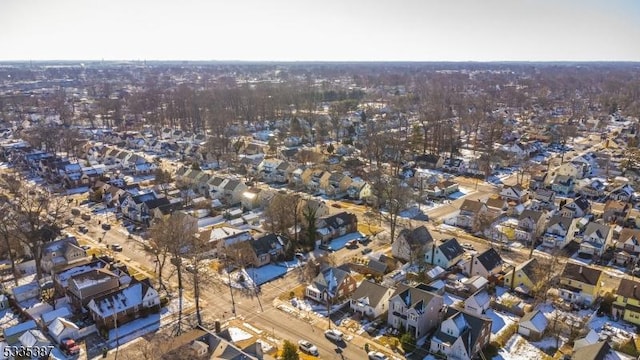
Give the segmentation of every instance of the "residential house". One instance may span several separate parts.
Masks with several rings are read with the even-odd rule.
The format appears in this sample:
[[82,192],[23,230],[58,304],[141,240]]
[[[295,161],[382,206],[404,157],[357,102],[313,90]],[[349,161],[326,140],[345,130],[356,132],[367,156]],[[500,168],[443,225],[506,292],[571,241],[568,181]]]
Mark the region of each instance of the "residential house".
[[582,164],[577,164],[573,162],[566,162],[556,169],[556,176],[567,176],[576,179],[582,179],[585,174],[584,169]]
[[445,269],[447,269],[457,264],[463,258],[465,251],[458,242],[456,238],[452,238],[445,240],[441,240],[437,245],[435,242],[431,242],[425,254],[425,261],[430,264],[439,266]]
[[562,207],[560,211],[560,215],[565,217],[572,218],[578,218],[583,217],[591,213],[591,204],[589,200],[584,196],[580,196],[573,201],[566,204]]
[[279,235],[269,233],[258,238],[250,242],[253,253],[253,266],[258,267],[271,263],[284,255],[286,240]]
[[572,355],[572,359],[589,360],[599,360],[616,359],[620,357],[612,348],[607,341],[599,341],[593,344],[587,345],[575,350]]
[[508,201],[514,201],[519,204],[527,201],[529,197],[529,191],[523,188],[519,184],[514,186],[507,186],[503,187],[500,193],[500,197]]
[[231,205],[238,204],[241,202],[243,192],[248,188],[242,181],[233,179],[227,179],[225,184],[224,184],[222,189],[223,191],[223,198],[227,203]]
[[72,339],[76,340],[79,336],[79,326],[72,322],[64,318],[58,317],[47,327],[49,333],[55,342],[59,344],[64,340],[68,339]]
[[[47,348],[52,345],[49,339],[43,334],[41,330],[37,329],[33,329],[25,332],[19,337],[19,345],[23,348],[28,349]],[[38,358],[33,356],[30,358]]]
[[519,334],[532,341],[536,341],[541,340],[547,328],[549,322],[543,312],[539,310],[534,310],[534,311],[527,313],[519,320],[518,325],[518,334]]
[[344,212],[320,218],[318,218],[316,226],[318,235],[318,239],[321,243],[326,244],[332,240],[341,236],[357,231],[357,217],[353,214]]
[[574,187],[575,185],[574,178],[569,176],[563,175],[559,175],[555,177],[555,178],[552,184],[552,190],[557,193],[565,196],[570,194],[574,192]]
[[441,319],[442,310],[444,305],[444,300],[442,296],[430,291],[426,290],[426,285],[422,284],[415,287],[399,284],[389,301],[389,306],[387,323],[394,328],[410,333],[414,338],[418,339],[425,336],[434,329],[435,329]]
[[208,187],[209,197],[213,199],[221,199],[224,194],[224,185],[226,185],[226,178],[216,176],[212,176],[207,182]]
[[365,280],[360,283],[356,290],[351,294],[350,307],[352,311],[358,313],[371,319],[376,319],[386,314],[388,310],[389,301],[395,290],[392,288],[370,281]]
[[[148,192],[136,195],[128,194],[120,197],[121,201],[120,208],[124,217],[136,222],[146,224],[150,221],[150,211],[148,203],[153,206],[157,205],[151,201],[159,200],[154,192]],[[168,199],[162,198],[161,202],[169,203]]]
[[232,256],[232,254],[228,254],[228,249],[236,244],[253,240],[253,238],[248,230],[232,228],[233,227],[222,226],[224,227],[216,227],[212,229],[206,230],[200,233],[200,238],[207,243],[206,249],[203,253],[203,256],[208,256],[217,257],[221,255],[228,256]]
[[335,198],[344,198],[347,194],[347,190],[352,181],[350,177],[342,173],[338,172],[330,173],[326,171],[320,179],[320,189],[328,196]]
[[22,335],[28,331],[37,329],[39,327],[34,320],[29,320],[22,322],[12,326],[3,326],[3,330],[2,328],[4,339],[8,345],[14,345],[19,342]]
[[577,193],[589,198],[599,198],[605,195],[606,186],[601,180],[597,179],[587,180],[577,191]]
[[372,194],[372,190],[370,184],[366,182],[360,178],[357,177],[352,179],[352,181],[347,189],[347,198],[354,200],[366,200],[370,198]]
[[535,258],[532,258],[516,266],[510,266],[510,269],[506,273],[504,277],[504,284],[505,286],[524,294],[529,294],[536,284],[543,279],[540,273],[539,264]]
[[492,323],[491,319],[451,308],[447,308],[446,314],[438,330],[431,339],[431,344],[430,351],[442,354],[448,359],[457,360],[465,360],[476,358],[483,348],[487,346],[490,340]]
[[560,297],[569,302],[580,305],[591,305],[599,297],[601,282],[602,271],[596,268],[570,262],[567,262],[563,271],[560,276],[559,284],[558,288]]
[[295,167],[290,163],[286,161],[284,161],[279,164],[275,170],[275,172],[274,179],[276,183],[285,184],[283,183],[288,183],[292,173],[295,169]]
[[629,203],[613,200],[609,199],[605,204],[603,213],[602,218],[604,222],[611,223],[618,223],[622,224],[627,219],[628,213],[631,207]]
[[504,215],[507,210],[509,209],[509,205],[505,199],[501,197],[491,197],[486,200],[485,204],[486,204],[487,208],[493,217],[498,217]]
[[461,174],[466,172],[466,165],[463,159],[451,158],[447,158],[444,162],[442,168],[443,166],[443,170],[450,172],[456,173],[460,173]]
[[593,222],[590,222],[586,227],[581,236],[581,239],[579,251],[580,253],[598,256],[602,256],[604,252],[612,243],[612,238],[613,234],[610,226]]
[[617,250],[615,254],[615,260],[618,265],[625,266],[630,263],[637,263],[639,258],[640,250],[640,229],[623,228],[619,233],[614,243],[614,245]]
[[414,161],[417,166],[421,168],[434,169],[439,169],[443,167],[445,159],[438,155],[432,154],[424,154],[415,156]]
[[267,158],[269,159],[264,159],[259,165],[258,164],[256,178],[267,183],[271,183],[276,182],[276,178],[277,172],[276,170],[280,164],[284,162],[283,160],[272,158]]
[[546,221],[546,217],[544,213],[540,211],[524,210],[520,215],[518,219],[518,227],[516,230],[516,239],[529,243],[538,240],[545,230]]
[[321,180],[323,176],[326,176],[325,173],[328,173],[320,169],[316,169],[308,168],[303,172],[302,176],[303,184],[306,188],[308,192],[312,193],[321,192]]
[[612,306],[612,315],[614,319],[623,319],[630,323],[640,326],[640,281],[632,280],[623,277],[617,290],[615,292],[615,300]]
[[635,191],[633,187],[627,183],[619,186],[615,188],[609,193],[608,198],[614,200],[625,202],[631,202],[635,197]]
[[469,313],[473,314],[480,315],[484,314],[490,307],[491,303],[491,298],[486,289],[482,289],[467,297],[464,301],[464,310]]
[[263,190],[257,187],[250,187],[243,192],[241,199],[241,204],[244,209],[248,210],[252,210],[260,208],[261,204],[260,199],[260,195]]
[[428,229],[424,225],[414,229],[403,229],[399,234],[397,239],[392,244],[392,255],[397,258],[407,261],[414,261],[418,259],[424,258],[425,253],[430,247],[434,240]]
[[534,201],[538,201],[540,203],[541,207],[547,209],[551,210],[555,209],[555,197],[556,193],[554,191],[543,188],[540,188],[534,191]]
[[305,292],[305,296],[320,303],[338,304],[339,301],[351,296],[356,289],[357,281],[346,271],[336,267],[327,267],[318,274],[311,284],[306,287]]
[[501,272],[504,264],[502,258],[494,248],[490,248],[476,256],[472,255],[469,260],[462,261],[461,267],[464,273],[468,276],[473,276],[478,275],[487,278],[494,276]]
[[543,235],[543,246],[551,248],[564,248],[573,238],[572,226],[574,222],[572,218],[557,215],[551,217],[548,222],[545,233]]
[[76,311],[80,311],[95,297],[107,294],[120,288],[120,277],[113,272],[105,268],[101,268],[73,276],[69,279],[66,292],[72,306]]
[[459,191],[459,187],[458,183],[452,182],[454,181],[445,180],[435,183],[427,184],[424,190],[428,198],[434,198],[447,197],[450,195]]
[[46,244],[42,247],[42,251],[41,268],[43,272],[48,273],[56,272],[74,265],[75,264],[80,264],[89,262],[85,250],[80,247],[75,237],[69,237],[50,242]]
[[460,227],[470,229],[474,231],[478,230],[478,225],[480,221],[480,217],[487,213],[488,210],[486,204],[479,201],[475,201],[467,199],[465,199],[460,208],[459,213],[456,218],[456,225]]
[[113,329],[117,326],[121,326],[151,311],[156,311],[160,309],[160,298],[158,292],[154,289],[146,282],[137,282],[132,283],[127,287],[103,296],[95,297],[88,303],[87,307],[93,320],[99,328]]
[[535,191],[546,188],[550,181],[549,182],[550,177],[547,172],[547,166],[539,166],[539,167],[532,169],[529,180],[529,189]]

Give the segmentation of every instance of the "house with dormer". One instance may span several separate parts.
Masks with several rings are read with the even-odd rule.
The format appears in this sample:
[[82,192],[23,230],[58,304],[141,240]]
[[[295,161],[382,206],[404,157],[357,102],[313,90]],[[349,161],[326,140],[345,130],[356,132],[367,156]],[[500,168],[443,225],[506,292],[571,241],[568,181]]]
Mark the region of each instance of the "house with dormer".
[[560,210],[559,215],[569,218],[580,218],[592,213],[591,212],[591,203],[585,196],[580,196],[573,201],[569,202],[563,206]]
[[640,229],[623,228],[619,233],[613,243],[615,248],[615,256],[614,254],[615,262],[619,265],[625,266],[631,263],[635,263],[638,261],[640,253]]
[[442,311],[444,304],[444,300],[442,296],[428,290],[426,285],[422,284],[412,287],[403,284],[399,284],[389,301],[389,307],[387,319],[387,323],[392,327],[401,331],[410,333],[415,338],[419,338],[423,337],[436,328],[439,322],[442,318]]
[[280,257],[284,256],[286,241],[282,236],[271,233],[262,236],[250,242],[253,252],[252,256],[253,260],[252,266],[259,267],[278,260]]
[[449,307],[444,315],[444,319],[440,325],[438,330],[431,339],[430,351],[442,354],[448,359],[457,360],[469,360],[478,356],[482,349],[489,345],[491,334],[492,320],[486,317]]
[[87,256],[86,252],[79,244],[75,237],[68,237],[47,243],[43,246],[41,252],[42,256],[40,264],[42,271],[47,274],[63,270],[76,265],[88,263],[90,260]]
[[468,259],[463,260],[460,265],[461,265],[462,272],[469,276],[481,276],[487,279],[500,273],[503,269],[504,262],[498,253],[494,248],[490,248],[477,255],[473,255]]
[[529,197],[529,191],[523,188],[519,184],[514,186],[504,186],[500,193],[500,197],[508,201],[514,201],[519,204],[527,201]]
[[345,212],[340,213],[328,216],[318,219],[316,226],[317,230],[317,239],[323,244],[327,244],[332,240],[341,236],[357,231],[357,217],[353,214]]
[[280,164],[284,162],[283,160],[273,158],[263,159],[257,167],[257,171],[256,178],[267,183],[271,183],[276,182],[277,173],[277,169]]
[[463,258],[465,251],[455,238],[448,239],[444,239],[438,242],[432,242],[425,253],[425,262],[430,264],[439,266],[445,269],[447,269],[457,264]]
[[327,304],[328,303],[333,305],[337,304],[342,300],[351,296],[357,288],[357,281],[346,271],[337,267],[327,267],[319,273],[305,290],[305,296],[315,301]]
[[396,258],[406,261],[413,261],[424,258],[425,253],[431,246],[434,240],[428,229],[424,225],[413,229],[405,229],[401,230],[396,240],[392,244],[392,255]]
[[640,282],[633,280],[623,278],[618,287],[614,292],[615,300],[612,306],[612,315],[615,320],[622,319],[637,326],[640,326]]
[[531,242],[532,240],[536,240],[544,233],[547,217],[542,211],[524,210],[520,215],[518,219],[518,226],[516,230],[516,238],[521,241],[527,242]]
[[557,175],[554,179],[551,186],[552,190],[558,194],[566,196],[573,192],[574,192],[575,183],[574,178],[566,175]]
[[370,198],[372,194],[371,186],[361,178],[357,177],[352,179],[352,181],[346,191],[348,198],[354,200],[365,200]]
[[140,282],[136,281],[132,281],[132,283],[127,287],[103,296],[93,298],[87,305],[90,315],[97,327],[110,330],[117,326],[121,326],[142,316],[151,312],[160,310],[160,297],[157,291],[146,281]]
[[456,218],[456,225],[463,228],[474,230],[476,230],[479,218],[483,215],[487,213],[488,209],[486,205],[478,200],[479,201],[474,201],[469,199],[465,199],[461,206],[459,210],[460,210]]
[[320,189],[328,196],[334,198],[344,198],[347,194],[347,190],[352,181],[350,177],[340,172],[325,172],[320,180]]
[[607,225],[594,222],[590,222],[579,237],[580,245],[579,252],[583,254],[602,256],[604,252],[612,243],[612,236],[613,236],[611,227]]
[[[82,311],[93,298],[99,296],[104,295],[119,289],[121,283],[120,276],[106,268],[99,268],[73,276],[68,280],[66,293],[72,307],[77,311]],[[125,276],[123,280],[123,284],[127,284],[131,281],[131,277]]]
[[622,185],[615,188],[609,193],[608,198],[614,200],[625,202],[632,201],[635,197],[635,190],[631,185],[627,184]]
[[578,188],[577,193],[588,198],[594,199],[595,198],[599,198],[605,195],[606,187],[604,183],[599,179],[595,179],[589,180],[584,181],[582,185]]
[[396,289],[385,286],[372,281],[365,280],[361,282],[355,291],[351,295],[350,308],[353,312],[358,313],[370,319],[377,319],[386,314],[388,310],[389,301]]
[[545,231],[543,235],[543,246],[550,248],[563,248],[573,239],[574,219],[557,215],[551,217],[547,223]]
[[560,276],[558,289],[560,298],[572,303],[582,305],[591,305],[598,298],[600,294],[602,271],[599,269],[571,262],[567,262]]
[[541,208],[550,210],[554,210],[556,207],[555,203],[556,195],[554,191],[548,189],[542,188],[538,188],[540,189],[535,190],[533,196],[534,202],[539,202]]

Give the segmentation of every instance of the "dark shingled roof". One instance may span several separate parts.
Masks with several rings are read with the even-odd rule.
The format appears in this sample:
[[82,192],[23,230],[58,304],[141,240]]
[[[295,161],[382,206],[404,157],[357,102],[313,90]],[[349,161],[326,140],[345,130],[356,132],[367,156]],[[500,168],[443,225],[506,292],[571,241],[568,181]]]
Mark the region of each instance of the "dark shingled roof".
[[479,212],[482,207],[484,204],[479,201],[475,201],[467,199],[466,198],[460,208],[460,210],[465,211],[470,211],[475,213]]
[[279,236],[273,233],[269,233],[251,242],[253,248],[257,255],[265,254],[280,247],[284,246],[284,240]]
[[449,261],[464,253],[465,251],[458,242],[456,238],[451,238],[440,244],[438,247],[443,254]]
[[566,264],[561,277],[591,285],[596,285],[601,275],[601,270],[577,264],[568,262]]
[[616,294],[622,296],[626,298],[630,298],[640,300],[640,282],[635,281],[627,279],[622,279],[617,291]]
[[400,232],[399,236],[401,236],[406,240],[409,245],[413,247],[413,246],[418,247],[426,245],[431,242],[433,242],[433,237],[424,225],[419,227],[412,230],[404,229]]
[[503,264],[503,261],[497,251],[493,248],[489,248],[484,252],[477,256],[477,260],[482,264],[485,269],[490,270],[494,269],[499,266]]

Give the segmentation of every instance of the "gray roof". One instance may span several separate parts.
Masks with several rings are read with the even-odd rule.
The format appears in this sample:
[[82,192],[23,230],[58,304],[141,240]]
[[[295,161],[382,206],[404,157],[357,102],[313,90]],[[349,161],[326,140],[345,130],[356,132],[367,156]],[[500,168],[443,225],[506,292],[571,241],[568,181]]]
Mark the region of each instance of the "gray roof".
[[414,247],[414,246],[418,247],[426,245],[433,242],[433,237],[424,225],[417,228],[411,230],[407,229],[403,229],[398,235],[401,236],[405,239],[410,246]]
[[503,264],[503,261],[497,251],[494,248],[490,248],[477,256],[477,260],[482,264],[485,269],[490,270],[494,269],[499,266]]
[[408,308],[415,308],[419,312],[424,312],[427,306],[433,299],[441,296],[432,292],[424,290],[418,287],[410,287],[401,283],[393,294],[391,298],[395,298],[397,296],[401,299]]
[[607,355],[611,350],[609,343],[605,341],[600,341],[593,344],[584,346],[576,350],[573,354],[572,359],[587,360],[604,360],[607,356]]
[[376,307],[381,300],[383,300],[385,294],[389,289],[389,288],[371,281],[363,281],[353,293],[351,296],[353,300],[354,299],[368,298],[369,306]]
[[438,247],[443,254],[449,261],[463,254],[465,251],[458,242],[456,238],[451,238],[440,244]]

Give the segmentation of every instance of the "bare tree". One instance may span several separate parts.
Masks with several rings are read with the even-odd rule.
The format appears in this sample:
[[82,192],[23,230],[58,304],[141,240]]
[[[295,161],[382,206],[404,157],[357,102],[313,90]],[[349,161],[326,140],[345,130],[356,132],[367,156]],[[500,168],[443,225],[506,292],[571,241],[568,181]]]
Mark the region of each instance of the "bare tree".
[[390,227],[390,240],[392,244],[395,240],[396,230],[401,211],[403,211],[408,206],[412,196],[411,189],[399,180],[400,179],[383,176],[373,185],[379,195],[379,202],[385,210],[380,212],[382,218],[388,222]]

